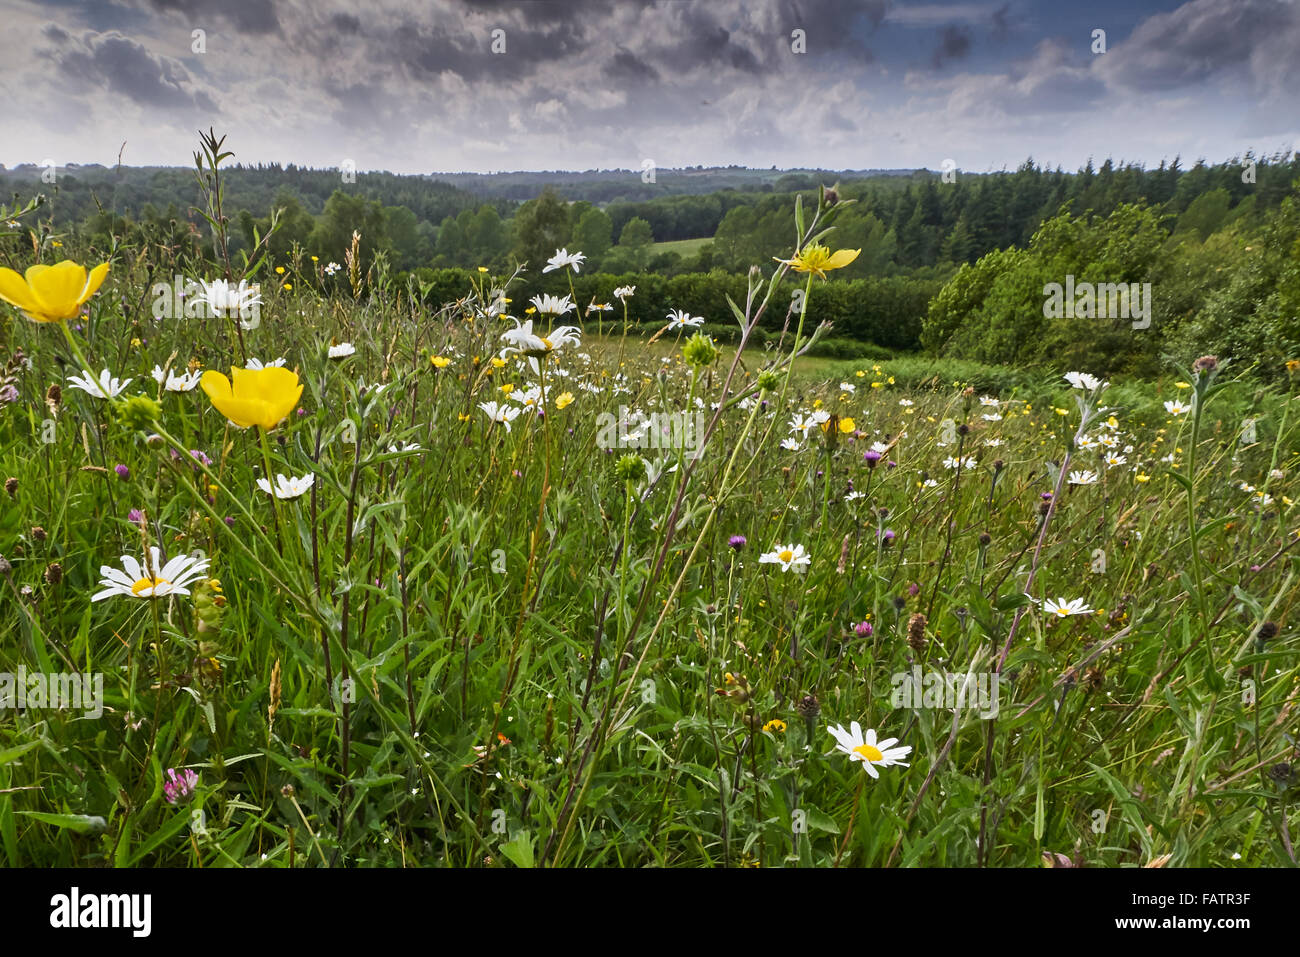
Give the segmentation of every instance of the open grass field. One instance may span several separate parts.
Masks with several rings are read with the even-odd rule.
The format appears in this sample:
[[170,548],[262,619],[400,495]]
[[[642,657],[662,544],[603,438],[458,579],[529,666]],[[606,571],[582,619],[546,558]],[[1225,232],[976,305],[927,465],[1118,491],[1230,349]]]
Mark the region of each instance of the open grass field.
[[[1297,595],[1297,390],[1251,386],[1211,356],[1155,385],[1043,373],[1031,395],[972,388],[962,376],[990,370],[918,359],[850,363],[794,358],[820,330],[811,272],[804,321],[781,350],[733,352],[684,326],[651,341],[570,326],[567,296],[508,306],[509,278],[484,273],[459,302],[437,309],[357,268],[347,296],[314,293],[315,268],[269,262],[257,305],[205,280],[157,319],[141,308],[176,263],[88,249],[68,251],[94,266],[2,273],[4,382],[0,388],[0,672],[8,677],[0,740],[0,855],[8,865],[381,866],[1283,865],[1293,863],[1300,666],[1292,617]],[[743,324],[760,322],[765,279]]]

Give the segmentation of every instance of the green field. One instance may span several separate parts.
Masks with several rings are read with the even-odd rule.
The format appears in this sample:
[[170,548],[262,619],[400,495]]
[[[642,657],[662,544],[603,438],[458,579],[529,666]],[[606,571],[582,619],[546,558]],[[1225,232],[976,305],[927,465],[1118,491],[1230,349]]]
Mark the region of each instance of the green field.
[[714,241],[712,237],[660,242],[654,243],[651,247],[651,254],[655,255],[670,252],[680,254],[684,259],[697,255],[703,247]]

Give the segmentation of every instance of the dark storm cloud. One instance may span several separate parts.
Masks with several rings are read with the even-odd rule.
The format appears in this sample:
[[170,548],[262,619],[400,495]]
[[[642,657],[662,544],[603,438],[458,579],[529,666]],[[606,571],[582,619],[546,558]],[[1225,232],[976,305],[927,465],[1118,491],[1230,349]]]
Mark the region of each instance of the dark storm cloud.
[[185,67],[173,58],[155,55],[139,43],[116,32],[88,34],[72,47],[52,51],[61,77],[88,92],[101,89],[124,96],[144,107],[168,109],[184,108],[217,113],[216,103],[204,92],[194,89],[192,80]]
[[148,0],[150,6],[160,12],[181,14],[196,25],[216,19],[226,22],[240,32],[257,35],[278,32],[280,25],[272,0]]
[[[1104,65],[1110,79],[1130,89],[1146,91],[1173,90],[1225,75],[1293,68],[1296,51],[1295,43],[1300,41],[1300,5],[1282,0],[1195,0],[1168,13],[1156,15],[1139,25],[1119,48],[1108,53]],[[1269,47],[1283,39],[1291,41],[1278,47],[1278,57],[1259,57],[1260,49]]]
[[946,25],[940,32],[939,42],[932,55],[932,65],[936,68],[940,68],[947,62],[964,58],[969,52],[972,44],[970,31],[966,28],[955,25]]

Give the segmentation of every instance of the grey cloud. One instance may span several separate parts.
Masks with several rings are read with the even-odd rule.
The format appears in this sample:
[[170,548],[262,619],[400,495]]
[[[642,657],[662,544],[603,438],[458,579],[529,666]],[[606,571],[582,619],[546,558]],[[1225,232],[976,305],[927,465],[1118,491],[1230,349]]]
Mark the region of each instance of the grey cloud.
[[217,105],[205,91],[195,89],[192,79],[182,64],[173,58],[155,55],[136,41],[114,31],[104,34],[87,34],[72,48],[52,51],[62,77],[86,90],[101,88],[123,96],[144,107],[170,109],[181,108],[217,113]]
[[280,22],[275,10],[272,0],[184,0],[148,0],[150,6],[160,12],[179,13],[197,25],[209,20],[218,19],[227,23],[239,31],[257,35],[277,32],[280,28]]
[[951,24],[946,26],[941,30],[938,44],[932,55],[932,63],[934,67],[939,68],[949,61],[962,59],[969,53],[972,43],[969,29]]
[[1217,77],[1232,76],[1244,77],[1288,66],[1285,62],[1260,62],[1257,52],[1286,38],[1279,51],[1282,60],[1294,63],[1296,44],[1300,42],[1300,6],[1281,0],[1194,0],[1170,12],[1153,16],[1139,24],[1125,41],[1109,50],[1099,68],[1116,84],[1134,91],[1159,91],[1179,89]]

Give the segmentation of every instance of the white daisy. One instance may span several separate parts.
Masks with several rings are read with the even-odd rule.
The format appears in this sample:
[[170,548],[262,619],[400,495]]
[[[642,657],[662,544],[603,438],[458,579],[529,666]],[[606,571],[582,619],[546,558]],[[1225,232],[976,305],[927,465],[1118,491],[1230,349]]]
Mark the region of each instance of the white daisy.
[[1165,410],[1172,415],[1177,416],[1183,415],[1191,411],[1193,407],[1189,404],[1185,404],[1178,399],[1163,402]]
[[208,561],[187,555],[178,556],[163,564],[159,547],[151,545],[150,554],[145,567],[131,555],[121,555],[122,569],[105,565],[100,568],[102,590],[91,597],[92,602],[119,595],[144,599],[148,598],[191,594],[187,586],[204,575],[208,567]]
[[677,330],[689,327],[697,327],[703,324],[705,318],[697,316],[693,317],[686,310],[672,310],[666,317],[669,323],[668,329],[673,330]]
[[614,296],[625,302],[626,299],[634,295],[636,289],[635,285],[616,287],[613,292]]
[[780,446],[783,450],[792,451],[800,451],[801,445],[797,439],[791,438],[786,438],[781,441]]
[[1079,598],[1068,601],[1062,597],[1055,600],[1049,599],[1040,602],[1045,613],[1063,618],[1078,615],[1093,614],[1093,609],[1087,605],[1083,598]]
[[1073,485],[1091,485],[1098,483],[1098,477],[1097,473],[1091,470],[1078,470],[1069,472],[1068,484]]
[[253,370],[274,367],[281,367],[285,366],[287,360],[283,357],[265,364],[256,358],[249,358],[246,362],[245,368]]
[[1065,374],[1064,377],[1073,388],[1091,392],[1095,390],[1104,383],[1092,375],[1078,371]]
[[759,559],[760,563],[767,563],[780,564],[782,572],[789,571],[793,566],[797,571],[809,565],[811,560],[804,550],[803,545],[794,545],[784,546],[778,544],[773,551],[762,555]]
[[356,353],[356,348],[350,343],[345,342],[330,346],[328,350],[328,358],[333,359],[340,359],[348,357]]
[[184,373],[178,376],[169,369],[165,371],[156,364],[151,374],[156,382],[164,386],[165,390],[171,392],[188,392],[197,387],[202,376],[202,370]]
[[499,404],[495,400],[478,404],[480,408],[487,414],[492,421],[504,425],[507,431],[511,431],[511,422],[522,412],[519,407],[506,404]]
[[246,280],[242,280],[236,285],[224,280],[216,280],[210,283],[199,279],[203,291],[196,297],[196,301],[205,303],[216,317],[230,316],[242,319],[250,319],[255,317],[262,302],[259,286],[249,284]]
[[299,497],[309,491],[314,483],[314,474],[309,473],[301,478],[287,477],[283,474],[277,474],[274,492],[269,481],[265,478],[257,479],[257,485],[261,490],[269,495],[273,494],[277,498],[283,500],[289,500]]
[[534,296],[531,300],[538,313],[545,315],[562,316],[575,308],[568,295],[557,297],[547,294]]
[[581,252],[568,253],[567,248],[557,249],[555,255],[548,260],[548,265],[543,268],[541,272],[546,273],[569,266],[576,273],[580,272],[581,265],[586,257]]
[[83,391],[96,398],[103,399],[117,398],[133,380],[129,378],[123,381],[112,376],[106,367],[100,374],[98,380],[93,379],[87,374],[83,376],[69,376],[68,381],[70,385]]
[[911,753],[911,746],[894,747],[898,738],[878,740],[874,729],[867,729],[865,736],[858,721],[852,721],[848,731],[841,726],[828,726],[827,730],[835,737],[838,749],[849,756],[853,760],[862,762],[864,770],[873,778],[880,778],[876,767],[910,766],[904,759]]

